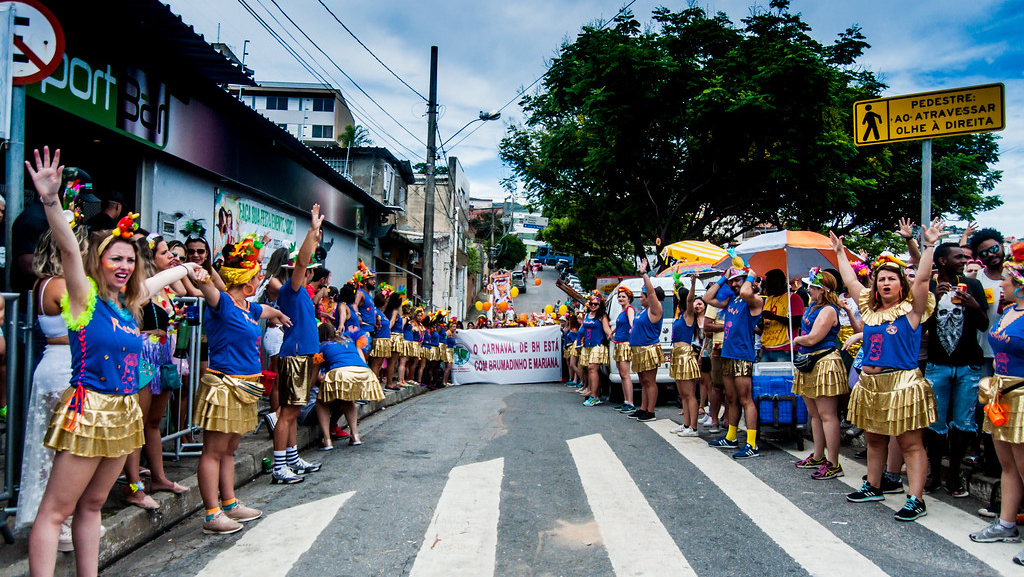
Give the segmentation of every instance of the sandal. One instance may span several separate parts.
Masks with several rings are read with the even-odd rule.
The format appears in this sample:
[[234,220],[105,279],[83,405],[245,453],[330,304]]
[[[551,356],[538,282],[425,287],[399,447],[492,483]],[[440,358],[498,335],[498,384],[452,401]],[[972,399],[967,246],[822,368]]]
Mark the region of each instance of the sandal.
[[144,483],[129,483],[126,489],[126,502],[131,505],[147,510],[151,511],[160,509],[160,505],[149,495],[144,492],[145,488]]

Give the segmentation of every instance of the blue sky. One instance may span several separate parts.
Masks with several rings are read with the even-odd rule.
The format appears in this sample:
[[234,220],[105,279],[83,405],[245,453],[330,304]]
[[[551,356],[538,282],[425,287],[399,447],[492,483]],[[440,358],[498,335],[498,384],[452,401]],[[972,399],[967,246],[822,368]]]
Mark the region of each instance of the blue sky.
[[[574,39],[581,26],[614,16],[624,2],[555,0],[412,2],[408,1],[322,0],[348,28],[404,80],[423,95],[427,94],[430,45],[439,46],[439,143],[446,140],[481,111],[499,108],[541,75],[563,41]],[[997,82],[1006,84],[1006,128],[1000,135],[1002,181],[996,190],[1006,204],[995,211],[977,216],[980,223],[1024,239],[1024,137],[1024,0],[1003,1],[901,0],[876,1],[793,0],[791,9],[802,14],[818,41],[829,43],[851,24],[859,24],[872,47],[859,62],[889,84],[886,96]],[[358,122],[368,127],[375,145],[388,147],[400,157],[422,162],[426,137],[425,101],[393,77],[362,48],[316,0],[276,0],[279,5],[327,54],[395,119],[388,118],[292,27],[271,0],[244,0],[294,46],[303,45],[348,98]],[[170,7],[211,42],[219,38],[240,54],[244,40],[250,40],[246,62],[260,81],[316,82],[246,11],[239,0],[169,0]],[[506,108],[500,121],[473,124],[449,143],[448,154],[459,157],[470,179],[472,196],[504,198],[498,181],[509,174],[497,157],[497,146],[508,122],[521,122],[522,113],[515,103]],[[735,23],[751,12],[750,0],[710,0],[697,3],[710,11],[725,11]],[[656,6],[683,9],[687,4],[637,0],[630,9],[644,22]],[[271,12],[299,40],[294,42],[271,17]],[[299,49],[306,61],[314,60]]]

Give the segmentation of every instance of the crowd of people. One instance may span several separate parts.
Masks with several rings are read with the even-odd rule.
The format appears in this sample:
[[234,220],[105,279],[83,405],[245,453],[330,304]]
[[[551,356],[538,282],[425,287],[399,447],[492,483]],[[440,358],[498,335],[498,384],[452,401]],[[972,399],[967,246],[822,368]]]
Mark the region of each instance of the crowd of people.
[[[261,399],[270,398],[263,416],[273,433],[272,483],[291,485],[322,468],[298,455],[297,428],[301,413],[313,413],[323,435],[321,450],[333,450],[332,438],[348,438],[349,445],[360,446],[356,405],[384,399],[384,390],[415,386],[444,387],[449,376],[455,333],[462,325],[446,311],[427,311],[412,304],[402,289],[377,284],[375,272],[360,261],[354,276],[340,287],[330,287],[331,275],[317,257],[324,217],[316,204],[310,211],[310,227],[296,252],[278,248],[263,267],[266,238],[251,234],[226,245],[216,258],[202,236],[170,242],[137,226],[138,213],[120,217],[120,205],[100,213],[105,219],[82,222],[80,207],[89,190],[77,176],[84,172],[61,165],[60,152],[45,148],[26,164],[41,202],[32,205],[45,219],[45,228],[38,231],[31,262],[38,327],[46,345],[34,368],[27,418],[16,527],[29,528],[29,560],[32,574],[53,574],[58,550],[74,551],[80,574],[96,574],[102,528],[100,510],[119,477],[125,486],[126,502],[145,509],[159,509],[152,491],[182,494],[187,490],[164,473],[161,425],[171,399],[189,380],[186,370],[199,370],[192,424],[202,431],[202,451],[195,471],[205,512],[203,533],[232,534],[263,514],[235,498],[233,457],[243,435],[257,429]],[[188,328],[192,315],[176,302],[180,296],[204,300],[205,314],[201,327]],[[349,431],[342,431],[336,421],[344,414]],[[199,339],[199,346],[188,347],[188,339]]]
[[[589,294],[585,312],[566,316],[563,337],[569,387],[577,387],[586,407],[602,404],[598,370],[612,359],[623,384],[623,402],[613,408],[640,422],[654,421],[658,388],[652,384],[663,354],[657,338],[663,322],[671,322],[671,374],[679,393],[682,421],[672,432],[684,437],[698,437],[700,426],[714,436],[709,446],[731,451],[736,459],[758,457],[758,409],[751,393],[755,362],[793,362],[792,392],[804,399],[815,449],[794,466],[810,470],[813,480],[842,478],[841,437],[863,434],[868,471],[861,488],[845,497],[855,503],[882,501],[886,494],[906,493],[905,505],[894,514],[897,521],[912,521],[928,513],[923,496],[943,487],[954,499],[969,495],[961,469],[966,457],[1000,471],[1000,505],[980,510],[983,515],[998,517],[990,526],[969,536],[976,542],[1022,541],[1017,522],[1024,486],[1024,243],[1014,243],[1007,255],[1005,239],[997,230],[972,228],[957,242],[944,242],[944,223],[937,219],[914,236],[911,220],[899,222],[898,234],[906,240],[909,263],[886,251],[872,262],[865,253],[851,260],[841,237],[830,236],[838,268],[810,270],[806,277],[789,280],[783,270],[764,271],[763,278],[738,259],[698,299],[695,281],[676,276],[673,315],[663,321],[661,289],[654,289],[641,260],[644,287],[637,312],[632,291],[620,285],[615,294],[621,313],[612,325],[601,293]],[[641,379],[641,401],[634,405],[631,372]],[[741,416],[747,439],[739,440]],[[1024,550],[1012,560],[1024,565]]]

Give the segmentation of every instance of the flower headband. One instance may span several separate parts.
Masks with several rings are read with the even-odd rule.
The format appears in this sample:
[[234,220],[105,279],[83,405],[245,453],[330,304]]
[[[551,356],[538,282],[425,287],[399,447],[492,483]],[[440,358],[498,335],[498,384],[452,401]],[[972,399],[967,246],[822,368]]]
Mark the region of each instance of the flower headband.
[[628,297],[632,299],[633,295],[632,291],[628,288],[624,286],[619,286],[617,289],[617,293],[621,293],[626,295]]
[[588,297],[588,301],[600,303],[602,299],[601,293],[597,290],[592,290]]
[[380,294],[382,294],[385,299],[387,299],[395,292],[392,286],[385,282],[379,285],[378,289]]
[[826,290],[830,290],[823,286],[823,272],[820,267],[814,267],[809,270],[808,277],[802,280],[810,286]]
[[376,274],[373,270],[367,267],[361,258],[358,258],[358,269],[355,275],[359,275],[360,281],[361,282],[368,280],[371,278],[375,278]]
[[879,255],[872,265],[872,269],[877,269],[881,267],[892,268],[906,268],[908,265],[890,252],[886,251]]
[[869,277],[871,273],[871,267],[863,262],[856,262],[851,265],[857,277],[860,278],[865,279]]
[[113,240],[118,239],[130,240],[140,226],[136,221],[139,217],[139,213],[130,213],[120,219],[114,229],[112,229],[110,235],[102,241],[98,249],[99,254],[103,253]]

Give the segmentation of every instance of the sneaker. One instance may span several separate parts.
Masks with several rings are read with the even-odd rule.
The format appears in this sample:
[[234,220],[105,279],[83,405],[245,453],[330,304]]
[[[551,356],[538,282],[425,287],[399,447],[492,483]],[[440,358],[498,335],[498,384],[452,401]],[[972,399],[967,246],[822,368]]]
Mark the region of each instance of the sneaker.
[[854,453],[854,458],[861,460],[863,460],[867,458],[867,451],[868,450],[864,449]]
[[583,406],[588,407],[594,406],[597,399],[594,397],[589,397],[589,396],[582,402]]
[[652,422],[657,420],[655,413],[651,412],[645,412],[635,419],[639,422]]
[[1022,551],[1018,553],[1012,558],[1012,561],[1016,564],[1020,565],[1024,565],[1024,551]]
[[913,521],[923,516],[927,515],[926,507],[923,501],[912,495],[908,495],[904,506],[898,511],[894,515],[895,520],[900,521]]
[[812,454],[805,458],[796,462],[794,467],[802,469],[812,469],[819,470],[826,462],[825,456],[815,458],[812,452]]
[[755,448],[747,442],[743,448],[732,455],[733,459],[744,459],[758,457],[759,455],[759,449]]
[[811,474],[812,479],[819,480],[825,480],[837,478],[844,476],[844,471],[840,465],[834,465],[826,460],[824,464],[822,464],[818,471]]
[[632,413],[637,410],[635,406],[631,404],[625,403],[619,411],[619,412],[624,414],[628,414]]
[[285,465],[285,467],[273,471],[271,478],[271,484],[295,484],[303,482],[304,478],[298,475],[289,467]]
[[883,475],[881,482],[881,489],[883,494],[899,494],[904,493],[904,487],[901,478],[887,473]]
[[224,511],[225,515],[232,520],[238,522],[248,522],[260,518],[262,515],[262,511],[246,506],[239,502],[236,502],[236,506]]
[[848,494],[846,497],[849,502],[857,503],[875,501],[884,501],[884,495],[880,489],[873,487],[865,480],[860,490]]
[[620,411],[625,404],[624,403],[612,407],[612,409],[616,411]]
[[709,414],[705,414],[703,417],[698,420],[698,425],[710,426],[712,422],[712,418]]
[[273,433],[277,422],[277,416],[275,412],[269,412],[263,415],[263,421],[266,426],[271,437],[273,437]]
[[57,550],[61,552],[70,552],[74,551],[74,547],[73,543],[70,518],[61,522],[60,527],[60,531]]
[[687,429],[689,428],[685,425],[680,425],[670,430],[669,432],[674,434],[678,434]]
[[339,426],[335,425],[331,430],[331,437],[335,439],[341,439],[346,438],[350,435],[348,432],[340,428]]
[[709,441],[709,446],[714,448],[725,449],[738,449],[738,440],[727,440],[724,436],[716,440]]
[[641,409],[637,409],[627,414],[627,417],[631,419],[635,419],[639,417],[644,411]]
[[983,529],[972,533],[969,536],[972,541],[981,543],[1004,542],[1021,542],[1022,538],[1021,534],[1017,527],[1007,528],[1003,527],[998,520]]
[[294,472],[298,475],[304,475],[316,472],[321,469],[321,463],[311,463],[304,460],[300,457],[294,467]]
[[210,521],[205,521],[203,525],[203,534],[219,534],[223,535],[235,533],[243,529],[243,525],[227,516],[223,511],[218,511]]
[[567,388],[568,387],[576,387],[577,385],[577,383],[573,381],[569,381],[565,384]]
[[698,437],[699,433],[694,429],[687,427],[681,431],[676,434],[680,437]]
[[984,506],[986,507],[979,508],[977,512],[978,515],[985,518],[996,518],[999,514],[999,507],[994,507]]
[[707,432],[711,434],[718,434],[722,432],[722,427],[721,429],[720,425],[713,424],[707,427]]

